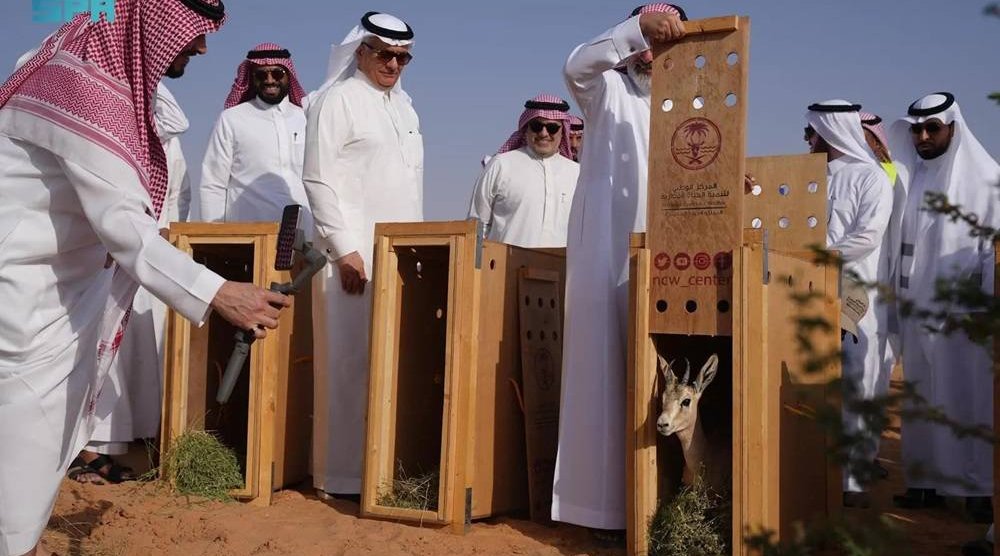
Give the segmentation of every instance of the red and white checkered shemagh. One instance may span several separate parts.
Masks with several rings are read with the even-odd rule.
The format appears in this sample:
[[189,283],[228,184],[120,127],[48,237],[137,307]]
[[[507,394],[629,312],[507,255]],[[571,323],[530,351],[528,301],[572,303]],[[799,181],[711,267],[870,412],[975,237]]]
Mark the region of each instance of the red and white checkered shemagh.
[[[44,42],[33,57],[14,72],[0,88],[0,111],[8,111],[10,126],[31,120],[48,122],[46,133],[63,134],[95,144],[121,159],[132,168],[151,199],[155,221],[161,211],[167,187],[167,167],[165,153],[155,131],[152,107],[156,86],[176,57],[198,36],[216,31],[223,23],[198,14],[179,0],[115,0],[115,21],[91,21],[91,13],[78,14]],[[137,283],[118,266],[111,282],[111,292],[102,320],[93,398],[97,394],[124,333]],[[202,0],[202,4],[220,5],[219,0]]]
[[[302,100],[306,94],[300,83],[293,63],[291,58],[258,58],[244,60],[238,68],[234,83],[225,103],[226,109],[251,100],[257,96],[253,86],[253,70],[260,66],[272,66],[276,65],[284,67],[289,73],[289,87],[288,96],[290,101],[297,106],[302,107]],[[279,51],[285,49],[274,43],[262,43],[253,48],[252,52],[269,51]]]
[[673,5],[666,3],[650,3],[637,8],[637,13],[634,15],[639,15],[649,13],[667,13],[675,15],[679,17],[683,14]]
[[875,134],[884,147],[888,149],[887,137],[880,117],[872,113],[861,111],[859,114],[861,119],[863,128],[868,130]]
[[[536,109],[526,109],[522,113],[518,122],[518,128],[497,151],[496,155],[521,148],[526,144],[524,138],[525,127],[532,119],[539,118],[561,121],[563,126],[562,136],[560,141],[559,152],[567,158],[572,159],[569,143],[569,125],[572,117],[567,111]],[[565,100],[557,96],[548,94],[541,94],[530,100],[536,102],[560,104],[566,104]]]

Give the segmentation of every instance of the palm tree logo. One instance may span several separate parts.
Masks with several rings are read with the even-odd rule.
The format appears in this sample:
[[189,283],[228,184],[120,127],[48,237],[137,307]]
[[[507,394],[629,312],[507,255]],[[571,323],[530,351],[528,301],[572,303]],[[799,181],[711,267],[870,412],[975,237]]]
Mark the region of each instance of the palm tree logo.
[[687,120],[676,129],[672,141],[672,151],[676,162],[686,169],[693,170],[699,170],[708,166],[714,162],[721,149],[721,134],[715,123],[705,118],[698,117]]

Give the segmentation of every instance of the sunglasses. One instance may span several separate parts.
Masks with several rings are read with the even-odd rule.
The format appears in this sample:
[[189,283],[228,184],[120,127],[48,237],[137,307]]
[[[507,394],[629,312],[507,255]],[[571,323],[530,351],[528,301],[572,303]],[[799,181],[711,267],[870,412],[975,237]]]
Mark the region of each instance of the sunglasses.
[[380,61],[387,64],[395,58],[399,66],[404,66],[412,61],[413,57],[409,52],[395,52],[383,49],[378,49],[364,42],[360,43],[368,48],[369,48]]
[[562,124],[554,122],[544,123],[538,120],[531,120],[528,124],[528,128],[535,133],[540,133],[544,127],[550,135],[556,135],[562,128]]
[[934,135],[940,133],[946,126],[940,123],[934,122],[928,122],[923,124],[916,123],[910,125],[910,133],[914,135],[920,135],[925,131],[930,135]]
[[804,129],[804,136],[807,141],[817,134],[816,133],[815,129],[810,126],[806,126]]
[[255,79],[264,82],[269,74],[274,81],[280,81],[288,75],[288,71],[286,69],[278,67],[280,68],[259,68],[254,70],[253,74]]

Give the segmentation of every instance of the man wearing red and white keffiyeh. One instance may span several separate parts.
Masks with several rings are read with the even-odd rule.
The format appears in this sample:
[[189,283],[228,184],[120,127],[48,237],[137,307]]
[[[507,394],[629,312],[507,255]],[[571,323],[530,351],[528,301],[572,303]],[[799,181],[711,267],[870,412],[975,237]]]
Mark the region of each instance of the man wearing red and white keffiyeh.
[[[274,43],[262,43],[247,53],[247,58],[240,65],[231,91],[211,136],[203,161],[201,183],[199,187],[201,218],[206,221],[279,221],[285,205],[296,204],[309,207],[302,181],[302,167],[305,143],[306,119],[302,106],[305,93],[300,84],[289,51]],[[304,227],[309,232],[313,225],[306,207]]]
[[574,115],[571,118],[569,134],[570,148],[573,160],[579,162],[579,159],[583,143],[584,129],[585,125],[583,120],[579,117]]
[[566,325],[563,356],[563,390],[561,396],[559,443],[553,491],[552,519],[599,529],[618,530],[626,528],[624,436],[625,424],[625,370],[628,275],[628,234],[645,230],[652,46],[683,38],[685,14],[673,4],[655,3],[637,7],[626,20],[573,50],[564,67],[564,78],[587,124],[587,136],[580,158],[580,177],[570,215],[567,251]]
[[60,482],[70,462],[91,436],[96,400],[120,342],[137,286],[141,284],[193,322],[204,322],[212,308],[238,327],[266,334],[261,327],[277,327],[278,312],[269,302],[287,306],[288,298],[250,285],[228,282],[174,248],[160,236],[157,221],[167,184],[166,158],[153,124],[152,102],[157,84],[164,74],[180,75],[191,57],[206,52],[205,35],[219,29],[225,17],[220,0],[116,0],[114,21],[92,21],[89,13],[80,14],[53,34],[0,88],[0,294],[5,309],[0,314],[0,447],[0,556],[32,555],[52,509]]
[[570,119],[568,103],[559,97],[543,94],[526,102],[515,131],[486,166],[477,183],[473,193],[469,215],[486,223],[488,239],[522,247],[565,247],[569,212],[579,172],[579,165],[571,159],[568,136]]

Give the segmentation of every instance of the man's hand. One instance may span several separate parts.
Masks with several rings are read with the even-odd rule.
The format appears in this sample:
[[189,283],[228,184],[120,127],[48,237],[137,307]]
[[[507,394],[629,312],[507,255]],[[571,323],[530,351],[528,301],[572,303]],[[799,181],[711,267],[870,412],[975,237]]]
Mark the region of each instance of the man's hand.
[[683,22],[676,14],[660,13],[647,13],[640,15],[639,23],[641,32],[650,43],[665,43],[679,40],[685,36],[685,27]]
[[354,251],[336,260],[335,263],[338,267],[341,279],[342,287],[346,293],[360,295],[364,293],[365,284],[368,280],[365,273],[363,260],[358,252]]
[[253,331],[258,339],[266,337],[266,328],[275,329],[278,325],[279,308],[290,306],[291,302],[290,298],[282,294],[261,288],[249,283],[226,281],[218,291],[211,304],[212,308],[228,321],[240,329]]

